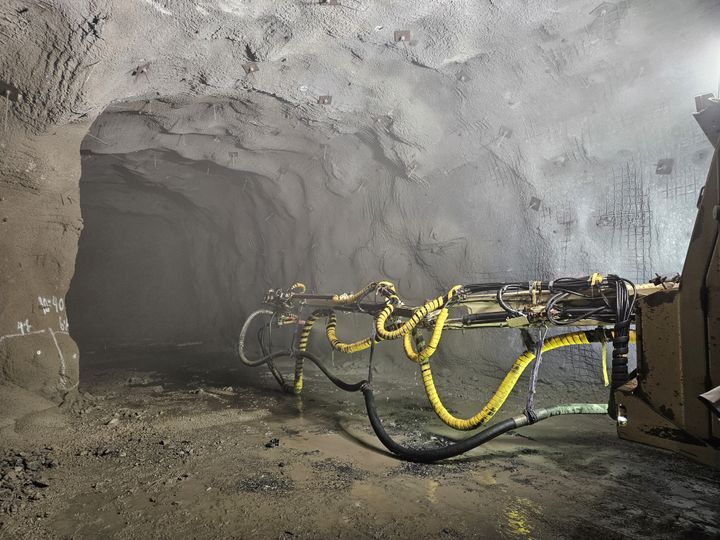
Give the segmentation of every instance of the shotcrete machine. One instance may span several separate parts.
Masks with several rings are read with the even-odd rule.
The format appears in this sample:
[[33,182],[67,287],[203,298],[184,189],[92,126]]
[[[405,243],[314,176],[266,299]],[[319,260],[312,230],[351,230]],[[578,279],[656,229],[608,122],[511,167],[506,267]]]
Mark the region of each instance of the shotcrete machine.
[[[717,240],[720,222],[720,174],[718,148],[720,137],[720,100],[708,95],[696,97],[697,121],[716,149],[705,185],[698,200],[698,212],[682,274],[670,279],[660,277],[640,285],[616,275],[595,275],[523,282],[459,284],[420,305],[406,305],[391,281],[375,281],[353,293],[313,294],[301,283],[267,292],[264,308],[251,313],[242,328],[239,341],[239,358],[248,366],[266,365],[283,388],[298,395],[302,391],[305,360],[314,363],[334,384],[346,391],[363,393],[370,424],[385,448],[404,459],[423,462],[440,461],[469,451],[506,432],[562,414],[607,414],[616,422],[618,437],[673,451],[720,469],[720,244]],[[548,337],[542,330],[536,344],[518,357],[488,402],[473,417],[456,417],[444,405],[434,381],[430,361],[446,331],[479,329],[491,327],[520,328],[576,327],[574,331]],[[373,352],[383,341],[401,340],[405,356],[419,367],[428,400],[437,416],[452,429],[475,432],[453,443],[434,447],[412,448],[399,443],[388,434],[376,409],[372,378]],[[554,349],[592,344],[601,343],[602,368],[609,391],[607,404],[573,403],[544,408],[534,408],[533,396],[542,355]],[[320,320],[325,321],[325,335],[333,350],[348,354],[369,351],[368,379],[347,383],[331,371],[323,360],[307,350],[312,328]],[[262,317],[266,328],[288,325],[294,328],[289,347],[273,352],[261,345],[261,357],[249,359],[245,343],[251,323]],[[351,343],[340,341],[336,313],[362,313],[372,318],[372,335]],[[499,421],[491,421],[507,399],[525,369],[532,365],[527,402],[522,414]],[[294,360],[293,382],[287,382],[274,362],[283,356]],[[630,343],[635,343],[636,368],[629,369]],[[606,359],[607,344],[612,344],[611,360]]]

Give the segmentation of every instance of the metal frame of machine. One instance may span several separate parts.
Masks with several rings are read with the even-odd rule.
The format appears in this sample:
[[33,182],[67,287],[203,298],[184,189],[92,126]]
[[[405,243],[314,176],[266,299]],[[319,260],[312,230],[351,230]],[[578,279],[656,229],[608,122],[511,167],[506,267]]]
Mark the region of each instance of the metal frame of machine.
[[[720,214],[720,174],[717,149],[698,206],[699,210],[681,279],[658,279],[640,286],[613,274],[540,281],[459,285],[417,307],[405,304],[390,281],[373,282],[357,292],[341,294],[310,294],[300,282],[285,290],[269,290],[264,302],[271,308],[255,311],[245,322],[239,340],[240,359],[248,366],[267,365],[283,389],[299,394],[302,390],[304,360],[314,362],[340,389],[363,392],[371,425],[383,444],[396,455],[415,461],[434,461],[458,455],[480,445],[505,432],[560,414],[607,414],[617,421],[619,437],[674,451],[720,468],[720,245],[717,238]],[[526,406],[522,415],[498,422],[464,440],[438,448],[422,449],[404,447],[392,439],[385,430],[375,408],[372,384],[372,364],[375,347],[387,340],[402,340],[406,357],[419,365],[428,399],[439,419],[456,430],[474,430],[488,423],[500,409],[527,366],[533,364]],[[444,407],[434,383],[430,362],[445,331],[489,328],[539,327],[539,338],[532,348],[519,356],[488,403],[473,417],[457,418]],[[543,409],[534,409],[533,396],[542,354],[556,348],[594,343],[602,343],[602,360],[606,386],[610,386],[608,404],[569,404]],[[321,318],[326,318],[325,334],[332,349],[349,355],[369,349],[368,379],[349,384],[335,375],[307,347],[313,325]],[[363,313],[374,319],[372,335],[350,344],[338,339],[336,312]],[[715,147],[720,137],[720,102],[708,95],[697,98],[697,121]],[[273,352],[262,338],[263,329],[291,324],[295,329],[289,348]],[[262,315],[270,319],[258,332],[262,356],[251,360],[245,351],[245,341],[251,322]],[[274,363],[281,356],[295,359],[294,382],[289,385]],[[629,343],[637,341],[637,368],[631,373],[628,368]],[[584,329],[547,337],[547,327],[578,326]],[[614,344],[609,377],[606,359],[606,341]]]
[[720,137],[720,102],[708,94],[696,98],[696,120],[716,150],[711,164],[706,183],[698,199],[698,213],[689,246],[679,287],[657,293],[639,300],[636,317],[638,336],[638,375],[635,382],[617,390],[615,400],[623,409],[629,422],[618,425],[618,434],[622,438],[672,450],[704,463],[720,468],[720,404],[702,396],[706,393],[720,398],[720,300],[720,246],[718,235],[720,212],[720,169],[718,165],[718,144]]

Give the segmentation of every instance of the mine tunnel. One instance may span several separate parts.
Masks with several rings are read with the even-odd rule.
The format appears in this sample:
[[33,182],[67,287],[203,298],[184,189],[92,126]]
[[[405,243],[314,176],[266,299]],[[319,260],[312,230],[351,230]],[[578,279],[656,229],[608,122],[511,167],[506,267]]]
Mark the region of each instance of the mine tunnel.
[[305,2],[8,0],[0,9],[0,538],[716,538],[720,536],[720,179],[717,150],[720,139],[720,4],[717,0],[412,2],[403,3],[315,0]]

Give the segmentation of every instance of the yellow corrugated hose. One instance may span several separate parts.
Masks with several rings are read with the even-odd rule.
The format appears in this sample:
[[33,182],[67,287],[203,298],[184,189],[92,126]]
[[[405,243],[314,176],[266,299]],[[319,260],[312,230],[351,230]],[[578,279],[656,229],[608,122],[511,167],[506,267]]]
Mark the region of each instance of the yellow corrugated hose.
[[306,290],[306,285],[300,282],[295,282],[290,288],[289,290],[296,293],[301,294],[305,292]]
[[403,337],[403,344],[406,356],[414,362],[421,363],[428,360],[436,350],[440,340],[444,327],[445,322],[448,316],[448,308],[443,308],[440,312],[436,320],[428,345],[424,347],[421,351],[415,352],[412,342],[413,339],[412,332],[406,333]]
[[365,350],[369,348],[372,342],[372,338],[369,337],[353,343],[346,343],[340,342],[336,335],[336,330],[337,320],[335,314],[333,313],[329,315],[329,316],[326,328],[326,336],[332,348],[342,353],[351,354]]
[[[302,329],[298,343],[298,350],[302,351],[306,351],[310,334],[313,326],[321,313],[316,311],[307,319]],[[303,387],[303,369],[304,359],[301,357],[297,357],[295,361],[294,392],[296,394],[300,394]]]
[[[494,394],[482,410],[472,417],[467,419],[458,418],[449,413],[442,403],[437,393],[430,368],[429,359],[421,362],[421,372],[426,393],[431,404],[438,417],[447,425],[459,430],[471,430],[489,421],[503,405],[524,370],[535,358],[535,352],[527,351],[519,356]],[[573,332],[552,337],[544,341],[542,353],[559,348],[574,345],[586,345],[591,343],[587,336],[586,332]],[[635,331],[630,331],[630,342],[634,343],[636,339]]]
[[451,288],[449,292],[444,296],[440,296],[428,302],[414,311],[412,316],[404,323],[394,330],[386,330],[385,325],[387,320],[393,312],[395,308],[393,301],[397,301],[398,297],[394,295],[389,296],[387,305],[377,316],[375,320],[375,326],[376,332],[379,338],[385,340],[392,340],[403,336],[411,332],[430,312],[435,311],[443,307],[462,287],[458,285]]

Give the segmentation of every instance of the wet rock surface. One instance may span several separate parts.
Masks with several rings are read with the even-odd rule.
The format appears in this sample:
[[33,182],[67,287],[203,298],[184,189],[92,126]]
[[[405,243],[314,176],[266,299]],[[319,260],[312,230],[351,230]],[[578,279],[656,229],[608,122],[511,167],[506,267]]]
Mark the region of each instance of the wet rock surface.
[[[48,418],[36,416],[0,433],[2,466],[0,538],[131,538],[157,536],[298,538],[629,538],[714,538],[718,536],[720,481],[718,473],[671,454],[620,441],[607,418],[560,418],[508,434],[473,452],[441,464],[416,464],[396,460],[379,445],[367,422],[361,397],[338,392],[316,370],[307,370],[305,394],[301,399],[279,392],[269,372],[239,370],[231,358],[166,355],[114,355],[112,364],[87,369],[88,381],[76,405],[56,418],[57,428],[48,431]],[[441,444],[450,436],[427,408],[424,396],[412,380],[382,368],[377,383],[384,399],[378,402],[392,435],[408,444]],[[365,369],[338,361],[338,368],[359,378]],[[460,409],[473,407],[451,391],[447,399]],[[130,376],[147,377],[147,385],[127,386]],[[522,408],[522,398],[507,404],[506,415]],[[460,394],[473,393],[468,386],[456,388]],[[165,390],[159,394],[150,389],[160,383]],[[281,443],[268,449],[265,444],[277,439]],[[189,392],[202,387],[204,394]]]

